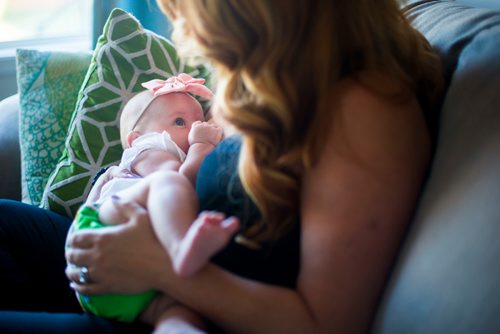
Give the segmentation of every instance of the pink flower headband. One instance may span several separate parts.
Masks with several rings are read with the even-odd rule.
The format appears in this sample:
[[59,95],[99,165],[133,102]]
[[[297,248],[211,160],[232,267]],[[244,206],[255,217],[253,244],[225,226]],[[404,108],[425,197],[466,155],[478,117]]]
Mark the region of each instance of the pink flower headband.
[[144,83],[141,85],[153,93],[155,97],[166,94],[178,92],[190,93],[198,96],[205,99],[210,99],[213,97],[213,93],[207,87],[203,85],[206,79],[196,78],[192,78],[189,74],[182,73],[177,76],[170,77],[166,80],[154,79]]
[[142,108],[138,114],[136,119],[131,128],[133,130],[141,118],[144,112],[155,99],[159,96],[167,94],[179,92],[184,93],[190,93],[207,100],[213,97],[212,91],[204,85],[205,79],[199,78],[192,78],[189,74],[182,73],[177,76],[172,76],[165,80],[156,79],[140,84],[145,88],[151,92],[153,96]]

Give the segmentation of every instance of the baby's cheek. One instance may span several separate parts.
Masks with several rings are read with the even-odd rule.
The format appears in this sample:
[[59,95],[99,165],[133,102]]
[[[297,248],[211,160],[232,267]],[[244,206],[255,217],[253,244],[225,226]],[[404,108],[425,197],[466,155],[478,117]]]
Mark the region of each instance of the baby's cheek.
[[183,138],[178,141],[177,142],[180,148],[181,148],[186,154],[188,150],[190,145],[189,142],[189,132],[187,131],[183,136]]

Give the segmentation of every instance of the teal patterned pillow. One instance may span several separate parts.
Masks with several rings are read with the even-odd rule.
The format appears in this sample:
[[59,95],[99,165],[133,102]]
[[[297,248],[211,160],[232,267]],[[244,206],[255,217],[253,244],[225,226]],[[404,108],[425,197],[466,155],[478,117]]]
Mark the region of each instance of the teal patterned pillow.
[[195,77],[208,78],[208,70],[201,66],[196,68],[186,65],[178,56],[174,47],[168,40],[145,29],[141,25],[133,16],[119,9],[115,9],[111,13],[105,25],[103,33],[99,39],[90,65],[79,94],[76,108],[71,120],[64,151],[60,160],[49,179],[43,195],[41,206],[68,216],[72,217],[86,198],[91,187],[92,179],[101,168],[116,164],[120,158],[122,151],[119,135],[118,124],[121,109],[134,93],[143,90],[141,83],[155,78],[163,79],[184,72]]
[[35,50],[18,49],[16,54],[18,91],[20,98],[20,120],[19,124],[22,176],[22,198],[24,202],[39,205],[45,185],[50,174],[55,167],[63,150],[69,122],[75,106],[78,93],[91,59],[91,54],[59,52],[42,52]]

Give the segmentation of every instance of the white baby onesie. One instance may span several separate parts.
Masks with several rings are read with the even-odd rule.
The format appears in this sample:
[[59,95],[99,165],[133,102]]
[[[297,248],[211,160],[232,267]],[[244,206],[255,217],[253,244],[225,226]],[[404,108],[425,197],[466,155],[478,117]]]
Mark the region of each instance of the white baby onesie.
[[[185,162],[186,154],[171,138],[168,132],[164,131],[161,133],[155,132],[142,135],[133,141],[131,147],[124,150],[119,167],[132,171],[132,166],[140,153],[150,149],[161,149],[176,155],[179,159],[180,163]],[[121,177],[115,178],[106,183],[101,190],[101,194],[97,203],[101,203],[108,197],[137,183],[142,177],[131,172],[129,177]]]

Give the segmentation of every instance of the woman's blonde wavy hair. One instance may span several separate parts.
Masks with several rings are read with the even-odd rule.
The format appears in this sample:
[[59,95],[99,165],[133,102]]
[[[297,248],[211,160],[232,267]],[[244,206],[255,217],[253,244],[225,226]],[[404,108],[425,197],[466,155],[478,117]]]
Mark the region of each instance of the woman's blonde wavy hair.
[[[410,26],[395,0],[161,0],[157,1],[174,25],[173,38],[182,56],[201,57],[213,65],[217,76],[216,83],[215,111],[242,133],[242,147],[240,155],[239,173],[244,187],[261,211],[262,221],[249,231],[247,236],[258,241],[269,241],[277,238],[285,232],[298,217],[301,180],[304,172],[315,164],[322,149],[323,141],[331,123],[329,106],[332,86],[347,76],[356,77],[357,72],[373,70],[395,78],[404,84],[406,92],[416,92],[423,100],[433,100],[441,84],[440,64],[424,38]],[[369,87],[382,94],[386,93],[375,87]]]

